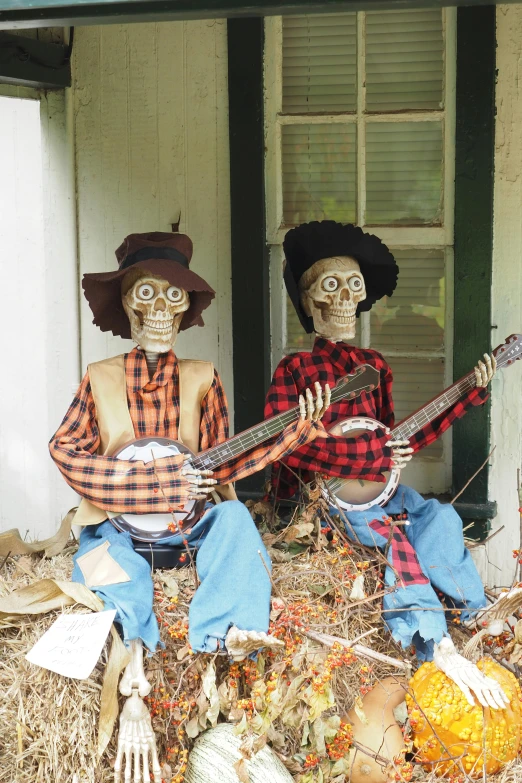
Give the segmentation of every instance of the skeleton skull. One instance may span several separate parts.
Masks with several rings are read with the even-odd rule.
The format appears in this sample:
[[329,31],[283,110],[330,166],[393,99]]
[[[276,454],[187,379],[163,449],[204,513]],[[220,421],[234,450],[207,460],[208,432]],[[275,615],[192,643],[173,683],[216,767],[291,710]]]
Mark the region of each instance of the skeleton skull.
[[171,349],[175,342],[183,315],[191,305],[188,292],[181,288],[174,286],[162,277],[151,274],[145,270],[131,270],[125,277],[122,286],[122,303],[130,323],[132,339],[146,352],[165,353]]
[[313,318],[315,333],[333,342],[352,340],[355,335],[355,320],[358,303],[366,298],[366,287],[358,262],[350,257],[342,256],[319,260],[303,274],[299,282],[301,301],[305,313]]

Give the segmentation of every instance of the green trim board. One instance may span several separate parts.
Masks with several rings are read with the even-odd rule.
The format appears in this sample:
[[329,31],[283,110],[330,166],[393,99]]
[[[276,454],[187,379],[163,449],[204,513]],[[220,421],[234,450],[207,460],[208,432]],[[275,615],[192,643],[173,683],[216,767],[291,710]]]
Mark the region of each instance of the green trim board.
[[[336,12],[375,9],[398,9],[436,7],[446,4],[441,0],[284,0],[280,3],[275,0],[250,0],[246,3],[242,0],[128,0],[118,2],[113,0],[31,0],[0,0],[0,29],[5,29],[143,22],[277,15]],[[490,0],[454,0],[453,5],[484,5]]]
[[[270,383],[270,323],[269,262],[266,240],[264,169],[264,103],[263,80],[264,22],[263,18],[229,19],[227,28],[228,46],[229,121],[232,277],[233,365],[235,418],[235,431],[240,432],[254,425],[263,419],[265,393]],[[263,482],[263,474],[257,474],[239,483],[239,489],[258,489]]]
[[[494,135],[496,40],[495,6],[458,8],[457,14],[456,154],[455,194],[454,375],[456,379],[467,373],[481,356],[491,348],[491,291],[493,235]],[[487,458],[489,451],[490,414],[488,402],[455,423],[453,437],[453,482],[455,491],[460,491]],[[488,499],[488,469],[487,465],[459,498],[463,504],[485,504]],[[474,526],[473,536],[484,536],[488,526],[483,522]],[[498,343],[505,335],[498,335]]]

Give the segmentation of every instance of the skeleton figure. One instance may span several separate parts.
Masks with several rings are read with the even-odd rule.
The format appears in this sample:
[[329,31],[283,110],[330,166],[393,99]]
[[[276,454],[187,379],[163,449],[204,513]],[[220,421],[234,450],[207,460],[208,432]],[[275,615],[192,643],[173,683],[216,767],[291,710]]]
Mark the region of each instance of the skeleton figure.
[[[143,643],[153,652],[160,639],[152,608],[153,586],[148,563],[133,548],[128,537],[116,530],[106,517],[110,513],[165,513],[193,499],[208,499],[212,490],[224,491],[228,482],[250,474],[291,451],[297,444],[312,441],[318,433],[319,421],[329,404],[329,388],[315,384],[315,398],[309,389],[299,397],[300,419],[274,438],[213,471],[194,469],[180,453],[150,460],[141,452],[137,459],[120,459],[104,452],[99,415],[107,402],[115,403],[98,379],[111,377],[124,384],[134,433],[178,439],[179,368],[173,349],[179,330],[201,322],[200,312],[211,302],[213,290],[188,267],[193,246],[186,235],[155,233],[129,236],[118,250],[119,272],[85,275],[84,289],[99,328],[133,339],[138,347],[117,363],[112,359],[101,362],[104,375],[91,365],[60,428],[51,441],[50,452],[67,481],[83,498],[74,523],[84,525],[72,579],[85,583],[103,599],[106,606],[115,608],[131,658],[120,681],[120,692],[128,698],[121,712],[114,782],[148,783],[151,771],[155,783],[160,783],[161,774],[150,715],[143,700],[151,689],[144,668]],[[191,602],[189,617],[189,638],[194,651],[215,652],[220,648],[238,661],[262,647],[276,647],[282,643],[267,634],[270,605],[270,580],[264,568],[271,563],[247,509],[234,499],[209,507],[192,529],[162,541],[174,547],[187,543],[196,550],[200,584]],[[201,402],[200,449],[208,448],[227,437],[228,427],[225,395],[216,372],[213,381]]]
[[[398,270],[390,253],[378,239],[352,226],[342,226],[331,221],[303,225],[289,232],[285,240],[286,263],[285,282],[304,328],[318,335],[312,354],[300,353],[283,359],[276,371],[267,399],[265,415],[278,413],[290,404],[301,383],[307,383],[318,375],[333,382],[343,365],[345,372],[362,362],[372,363],[381,371],[381,387],[371,400],[331,407],[326,417],[330,423],[348,416],[365,415],[387,424],[368,442],[367,454],[375,454],[375,477],[370,466],[361,465],[361,450],[353,438],[345,442],[329,437],[297,450],[284,461],[293,470],[316,471],[346,478],[379,478],[379,473],[392,465],[401,470],[411,459],[414,451],[408,440],[393,441],[386,438],[393,422],[393,406],[391,396],[391,372],[380,354],[369,349],[356,349],[351,344],[355,336],[356,316],[384,294],[391,295],[395,287]],[[483,706],[502,709],[508,701],[496,682],[482,674],[473,663],[457,653],[445,630],[442,611],[432,623],[421,615],[439,603],[429,582],[433,578],[434,586],[473,609],[486,605],[482,585],[469,555],[464,549],[460,520],[452,508],[424,499],[412,490],[401,485],[384,509],[373,507],[366,512],[345,512],[352,528],[364,544],[383,547],[382,522],[371,517],[403,510],[409,514],[408,538],[400,531],[396,531],[392,545],[394,563],[402,558],[420,558],[406,577],[407,584],[397,591],[397,610],[385,607],[385,616],[397,640],[411,640],[412,629],[418,628],[412,640],[422,646],[431,640],[434,662],[458,684],[472,703],[471,690]],[[476,389],[485,389],[495,373],[495,359],[486,354],[475,366]],[[290,479],[287,483],[291,490],[285,489],[280,480],[275,493],[282,498],[294,489]],[[468,402],[464,400],[453,418],[465,412]],[[465,574],[461,583],[451,585],[460,576],[453,571]],[[275,466],[274,477],[281,476],[281,468]],[[400,495],[406,500],[403,509],[397,499]],[[446,428],[442,418],[437,435]],[[450,563],[451,550],[459,555]],[[436,530],[438,523],[444,531],[438,536]]]

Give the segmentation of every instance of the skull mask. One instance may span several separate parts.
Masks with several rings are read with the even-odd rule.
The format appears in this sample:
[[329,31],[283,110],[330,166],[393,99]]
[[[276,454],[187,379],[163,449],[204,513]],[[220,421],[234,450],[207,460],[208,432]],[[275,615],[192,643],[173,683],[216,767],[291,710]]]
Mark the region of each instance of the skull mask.
[[299,282],[299,287],[302,307],[307,315],[313,317],[314,329],[317,334],[333,342],[348,341],[355,337],[355,320],[358,303],[366,298],[366,287],[358,262],[348,256],[321,259],[315,263],[304,273]]
[[183,316],[190,306],[190,298],[186,290],[175,286],[163,278],[149,273],[145,270],[132,270],[124,279],[122,287],[122,303],[130,323],[132,339],[146,352],[165,353],[171,349],[175,342]]

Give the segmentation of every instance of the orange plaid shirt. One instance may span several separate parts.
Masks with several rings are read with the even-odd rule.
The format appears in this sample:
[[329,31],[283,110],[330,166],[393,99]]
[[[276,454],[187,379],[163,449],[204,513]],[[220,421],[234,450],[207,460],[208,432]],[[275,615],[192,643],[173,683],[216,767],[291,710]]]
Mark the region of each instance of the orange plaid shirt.
[[[95,406],[88,375],[86,374],[60,426],[48,445],[51,455],[69,485],[81,496],[107,511],[136,513],[167,512],[169,507],[179,507],[187,500],[188,484],[181,474],[183,455],[161,458],[154,463],[131,462],[97,454],[100,443]],[[154,377],[150,380],[144,352],[138,348],[125,355],[126,386],[128,406],[136,437],[156,436],[177,439],[179,420],[179,384],[178,363],[173,352],[161,355]],[[318,433],[320,424],[299,420],[278,435],[214,470],[214,477],[221,484],[243,478],[288,455],[295,449],[312,441]],[[229,425],[226,398],[218,373],[215,372],[213,383],[202,404],[200,431],[200,452],[212,447],[228,439]]]

